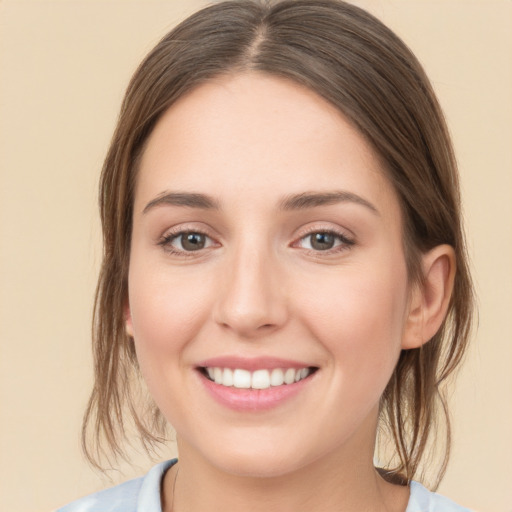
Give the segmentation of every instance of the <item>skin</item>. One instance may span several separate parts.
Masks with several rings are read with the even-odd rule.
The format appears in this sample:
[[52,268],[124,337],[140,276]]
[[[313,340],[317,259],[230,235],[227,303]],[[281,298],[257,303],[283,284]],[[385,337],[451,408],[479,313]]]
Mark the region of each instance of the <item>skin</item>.
[[[409,282],[402,242],[402,216],[397,196],[371,146],[336,109],[312,92],[288,81],[252,72],[219,78],[201,86],[180,100],[164,114],[151,135],[141,161],[135,196],[126,323],[128,334],[133,335],[142,374],[157,405],[176,430],[180,460],[175,487],[176,467],[166,474],[163,487],[163,510],[185,511],[325,511],[406,510],[409,488],[390,485],[380,478],[372,465],[380,398],[402,349],[420,346],[436,332],[446,312],[454,274],[453,251],[447,246],[439,246],[423,256],[425,283],[421,288]],[[217,403],[205,390],[196,366],[205,359],[227,355],[246,357],[268,356],[297,360],[319,368],[297,395],[267,411],[237,411]],[[349,192],[351,199],[300,209],[282,209],[282,201],[291,194]],[[208,194],[219,208],[215,209],[154,202],[168,192]],[[204,233],[204,249],[186,251],[178,234],[183,231]],[[311,233],[336,232],[334,248],[323,251],[311,247]]]

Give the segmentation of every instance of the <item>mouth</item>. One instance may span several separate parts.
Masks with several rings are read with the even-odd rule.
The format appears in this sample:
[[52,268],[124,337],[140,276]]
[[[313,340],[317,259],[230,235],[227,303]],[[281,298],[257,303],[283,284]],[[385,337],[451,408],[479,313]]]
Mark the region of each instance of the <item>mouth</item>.
[[252,371],[246,369],[236,368],[203,366],[198,368],[199,372],[207,379],[217,385],[230,388],[260,390],[286,386],[303,381],[315,373],[318,369],[317,367],[285,368],[259,369]]
[[205,390],[220,405],[237,412],[248,413],[256,413],[268,411],[283,406],[299,394],[305,398],[310,396],[307,390],[314,389],[315,376],[319,373],[320,367],[309,365],[304,362],[267,356],[259,357],[243,357],[226,355],[211,358],[201,361],[195,368]]

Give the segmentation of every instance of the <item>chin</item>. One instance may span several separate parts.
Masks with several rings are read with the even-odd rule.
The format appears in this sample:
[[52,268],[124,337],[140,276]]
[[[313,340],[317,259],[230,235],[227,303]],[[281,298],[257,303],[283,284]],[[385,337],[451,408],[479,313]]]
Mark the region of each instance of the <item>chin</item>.
[[179,458],[194,460],[200,464],[208,466],[213,470],[234,476],[254,478],[272,478],[292,473],[308,462],[302,460],[303,452],[295,447],[286,447],[282,441],[265,439],[265,436],[248,436],[244,439],[232,439],[236,436],[228,436],[232,438],[228,440],[220,434],[215,436],[203,436],[199,443],[187,443],[193,439],[186,439],[178,434],[178,450]]
[[256,478],[275,478],[292,473],[300,469],[300,465],[297,460],[292,460],[288,457],[281,458],[274,456],[269,457],[268,454],[256,454],[251,456],[247,455],[238,454],[232,457],[226,457],[221,463],[221,469],[227,473],[241,477]]
[[281,444],[280,449],[276,449],[280,443],[273,443],[269,444],[256,442],[251,445],[242,446],[239,444],[234,446],[227,443],[219,444],[219,453],[210,453],[210,463],[222,471],[235,476],[258,478],[275,478],[289,474],[299,470],[311,461],[306,460],[305,454],[301,450],[296,447],[288,449]]

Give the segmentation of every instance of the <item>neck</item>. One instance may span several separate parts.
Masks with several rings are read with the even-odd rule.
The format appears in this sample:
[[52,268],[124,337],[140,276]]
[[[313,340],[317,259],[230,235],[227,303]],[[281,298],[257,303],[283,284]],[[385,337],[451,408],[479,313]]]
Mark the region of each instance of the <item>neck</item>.
[[407,506],[408,496],[408,488],[395,486],[384,481],[373,467],[372,456],[352,458],[350,465],[338,454],[330,454],[284,475],[280,475],[257,477],[232,474],[193,455],[189,447],[183,445],[180,450],[180,462],[169,471],[164,480],[163,499],[163,512],[233,512],[237,511],[252,512],[324,512],[328,511],[345,512],[381,511],[386,512],[403,512]]

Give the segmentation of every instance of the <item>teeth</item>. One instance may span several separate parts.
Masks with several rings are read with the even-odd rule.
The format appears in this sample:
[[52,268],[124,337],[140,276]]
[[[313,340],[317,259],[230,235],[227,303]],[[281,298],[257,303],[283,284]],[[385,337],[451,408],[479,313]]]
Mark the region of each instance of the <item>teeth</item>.
[[214,381],[218,384],[222,384],[223,380],[223,372],[221,368],[214,368]]
[[215,367],[213,368],[205,368],[209,378],[217,384],[229,387],[233,387],[241,389],[267,389],[271,387],[280,386],[284,384],[288,385],[301,380],[310,375],[311,371],[309,368],[296,369],[292,368],[282,369],[278,368],[272,370],[262,369],[252,372],[242,369],[235,369]]
[[222,385],[227,386],[232,386],[234,385],[234,381],[233,372],[231,369],[227,368],[226,367],[223,371]]
[[235,369],[233,372],[233,386],[237,388],[247,389],[251,387],[251,372],[241,369]]
[[295,380],[295,376],[296,372],[295,369],[291,368],[290,368],[286,370],[284,374],[284,380],[285,384],[290,384],[294,382]]
[[254,389],[266,389],[270,387],[270,374],[268,370],[258,370],[252,373],[251,386]]
[[273,386],[279,386],[284,384],[284,373],[282,369],[275,369],[271,371],[270,380],[270,385]]

